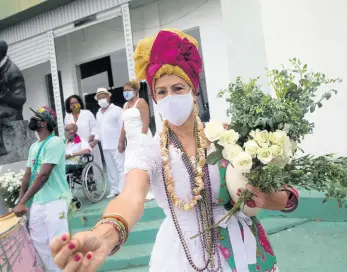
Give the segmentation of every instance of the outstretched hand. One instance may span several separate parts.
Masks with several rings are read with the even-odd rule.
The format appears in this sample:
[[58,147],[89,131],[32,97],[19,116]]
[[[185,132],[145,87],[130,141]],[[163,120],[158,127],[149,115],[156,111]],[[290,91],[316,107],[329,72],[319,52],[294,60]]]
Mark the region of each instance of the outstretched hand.
[[65,272],[96,272],[104,262],[110,253],[113,247],[112,243],[110,239],[106,239],[95,231],[88,231],[84,232],[81,232],[72,237],[68,234],[64,234],[59,237],[55,237],[51,242],[50,246],[52,255],[57,266]]

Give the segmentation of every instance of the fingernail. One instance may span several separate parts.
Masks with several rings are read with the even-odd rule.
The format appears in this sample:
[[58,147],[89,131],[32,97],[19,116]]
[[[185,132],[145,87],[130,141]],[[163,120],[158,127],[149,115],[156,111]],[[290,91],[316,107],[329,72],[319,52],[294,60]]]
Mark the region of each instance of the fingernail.
[[75,249],[75,245],[71,243],[70,243],[68,247],[70,250],[71,250]]
[[67,240],[67,236],[65,235],[64,235],[60,238],[64,241],[66,241]]
[[92,257],[92,254],[88,253],[90,254],[87,254],[87,258],[89,261]]
[[81,258],[79,255],[75,255],[74,260],[77,262],[79,262]]

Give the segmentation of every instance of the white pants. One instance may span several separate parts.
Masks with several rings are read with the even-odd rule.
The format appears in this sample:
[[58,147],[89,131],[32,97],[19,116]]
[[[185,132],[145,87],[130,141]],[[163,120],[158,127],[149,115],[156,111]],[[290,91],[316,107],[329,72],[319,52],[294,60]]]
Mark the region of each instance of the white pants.
[[33,241],[35,247],[40,256],[45,267],[47,272],[56,272],[61,271],[54,263],[53,258],[51,255],[49,244],[51,240],[55,237],[69,232],[68,223],[68,204],[66,200],[57,200],[41,205],[35,204],[34,203],[30,209],[29,220],[29,228],[31,237]]
[[117,194],[121,192],[123,190],[125,181],[124,176],[124,153],[125,152],[121,153],[117,150],[103,150],[107,170],[108,178],[110,185],[110,193],[113,194]]

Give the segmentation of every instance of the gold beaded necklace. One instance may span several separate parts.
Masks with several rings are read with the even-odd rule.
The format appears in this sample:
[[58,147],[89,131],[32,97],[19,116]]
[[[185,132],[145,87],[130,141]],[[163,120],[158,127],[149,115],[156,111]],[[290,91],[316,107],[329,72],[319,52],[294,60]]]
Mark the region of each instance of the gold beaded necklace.
[[186,211],[190,211],[196,206],[198,201],[202,199],[201,191],[204,189],[203,175],[204,176],[203,170],[206,160],[204,148],[207,142],[206,138],[204,134],[204,128],[202,123],[200,119],[196,117],[198,139],[201,144],[197,149],[197,159],[196,170],[195,187],[193,191],[194,195],[192,199],[187,203],[186,203],[178,197],[175,191],[175,184],[170,168],[169,151],[167,147],[169,131],[168,121],[164,119],[163,126],[163,130],[160,141],[161,153],[166,184],[168,189],[168,193],[172,202],[175,206],[181,210]]

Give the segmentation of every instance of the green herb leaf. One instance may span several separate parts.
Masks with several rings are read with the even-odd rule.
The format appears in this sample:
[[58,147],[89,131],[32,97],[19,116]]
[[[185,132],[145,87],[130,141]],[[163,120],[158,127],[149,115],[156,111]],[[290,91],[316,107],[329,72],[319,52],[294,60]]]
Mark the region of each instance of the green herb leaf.
[[215,151],[211,153],[210,153],[207,158],[207,160],[206,160],[209,165],[215,165],[222,157],[222,153],[219,151]]

